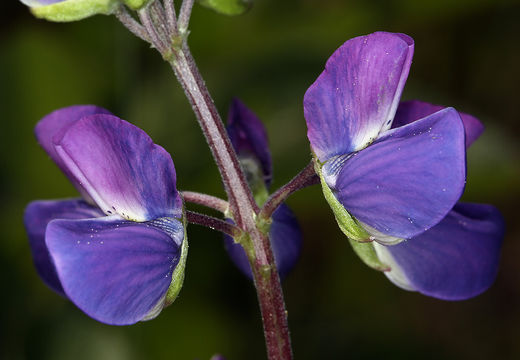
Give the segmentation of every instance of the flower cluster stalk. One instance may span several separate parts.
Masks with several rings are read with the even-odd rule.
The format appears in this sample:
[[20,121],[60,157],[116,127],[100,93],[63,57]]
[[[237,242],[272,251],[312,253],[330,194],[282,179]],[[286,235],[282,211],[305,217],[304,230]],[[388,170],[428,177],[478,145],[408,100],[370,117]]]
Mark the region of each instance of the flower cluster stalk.
[[203,214],[191,211],[186,211],[186,218],[189,223],[201,225],[221,232],[230,236],[235,237],[239,237],[243,232],[237,227],[232,224],[220,219]]
[[[229,203],[229,212],[238,229],[247,235],[237,237],[249,256],[261,311],[268,356],[269,360],[285,360],[292,359],[292,355],[287,318],[280,281],[267,231],[259,225],[258,217],[259,208],[255,201],[223,123],[187,45],[187,29],[193,1],[185,0],[182,5],[178,20],[171,0],[164,0],[164,7],[157,1],[138,12],[139,18],[150,42],[170,64],[191,105],[220,172]],[[141,28],[137,27],[122,14],[120,18],[125,26],[132,25],[131,31],[139,37]],[[195,213],[188,214],[196,224],[209,221]],[[219,226],[223,224],[211,222]]]
[[[266,343],[269,359],[291,359],[292,357],[287,320],[281,285],[268,236],[257,228],[256,219],[258,207],[254,201],[236,156],[217,111],[186,45],[181,50],[177,51],[172,66],[192,106],[218,166],[230,201],[230,205],[235,223],[249,234],[251,246],[254,254],[250,259],[250,263],[253,270],[254,280],[262,315]],[[250,246],[244,242],[243,246]]]
[[225,214],[229,211],[229,203],[222,199],[206,194],[195,192],[187,191],[183,191],[182,195],[185,201],[188,202],[198,204],[207,207],[211,208]]
[[268,221],[274,212],[290,195],[299,190],[308,186],[314,185],[319,183],[319,178],[316,174],[314,168],[314,161],[311,161],[305,168],[286,184],[273,193],[264,204],[258,215],[259,221]]

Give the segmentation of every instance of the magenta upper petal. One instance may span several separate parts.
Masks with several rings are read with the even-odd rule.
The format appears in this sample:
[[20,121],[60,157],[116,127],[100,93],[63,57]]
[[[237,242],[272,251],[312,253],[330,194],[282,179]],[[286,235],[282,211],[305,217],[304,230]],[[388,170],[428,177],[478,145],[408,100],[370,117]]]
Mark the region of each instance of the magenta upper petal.
[[46,242],[65,294],[81,309],[88,315],[101,322],[116,325],[132,324],[144,319],[164,298],[172,279],[172,274],[180,259],[180,247],[177,241],[184,239],[183,226],[178,220],[170,219],[168,231],[174,236],[171,237],[160,228],[155,226],[154,222],[136,223],[106,217],[93,220],[53,220],[47,227]]
[[463,203],[459,203],[454,208],[439,224],[427,231],[407,241],[394,246],[386,247],[413,289],[429,296],[447,300],[460,300],[469,298],[477,295],[489,288],[494,281],[497,273],[501,247],[504,233],[504,221],[499,211],[491,205]]
[[117,214],[128,220],[143,221],[164,217],[181,217],[182,201],[176,190],[176,172],[171,157],[163,148],[153,143],[149,136],[142,130],[112,115],[93,115],[80,119],[64,133],[61,139],[55,139],[55,148],[63,163],[106,215]]
[[304,98],[304,114],[307,122],[308,134],[312,149],[321,162],[334,156],[351,153],[365,147],[377,138],[380,132],[390,128],[409,70],[413,54],[414,43],[411,38],[403,34],[377,32],[349,40],[333,53],[327,62],[325,69],[307,91]]
[[[397,110],[392,126],[394,128],[406,125],[412,122],[420,119],[441,110],[445,108],[445,107],[416,100],[401,102]],[[471,115],[459,112],[464,125],[466,138],[466,147],[468,147],[481,135],[484,130],[484,127],[480,121]]]
[[47,115],[39,121],[35,128],[35,134],[38,142],[51,158],[74,185],[86,200],[92,202],[85,190],[76,180],[62,160],[55,151],[53,139],[56,137],[60,138],[67,129],[83,117],[96,114],[111,114],[108,110],[92,105],[76,105],[57,110]]
[[267,135],[264,126],[258,117],[238,99],[234,98],[229,111],[228,122],[226,129],[235,150],[240,157],[254,157],[257,162],[261,165],[264,178],[264,180],[268,186],[272,178],[272,165],[271,156],[268,145]]
[[323,170],[327,182],[337,198],[349,212],[359,220],[382,233],[400,238],[411,238],[437,224],[453,207],[461,195],[465,184],[465,156],[464,129],[459,115],[454,109],[448,108],[406,126],[388,131],[370,146],[346,158],[339,167],[325,164]]
[[100,210],[79,199],[69,199],[71,200],[51,201],[35,201],[29,204],[24,213],[24,224],[29,238],[29,242],[33,259],[37,272],[45,283],[55,291],[63,295],[63,289],[57,276],[55,267],[50,258],[49,252],[45,243],[45,233],[48,223],[55,219],[83,219],[100,217],[105,215]]

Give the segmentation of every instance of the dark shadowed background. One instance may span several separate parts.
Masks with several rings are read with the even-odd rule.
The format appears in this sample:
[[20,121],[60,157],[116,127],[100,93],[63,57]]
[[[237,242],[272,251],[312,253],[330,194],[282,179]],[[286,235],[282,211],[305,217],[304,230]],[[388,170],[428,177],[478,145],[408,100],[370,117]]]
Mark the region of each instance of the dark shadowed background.
[[[518,219],[520,164],[519,158],[520,8],[519,1],[473,0],[394,0],[380,1],[358,0],[258,0],[251,11],[240,17],[224,17],[196,5],[193,14],[190,39],[192,51],[223,117],[233,96],[238,96],[262,118],[268,130],[274,163],[276,189],[307,164],[310,156],[302,105],[303,94],[321,71],[329,55],[347,39],[379,30],[405,32],[416,41],[414,61],[403,96],[451,106],[479,117],[487,130],[468,152],[469,175],[464,200],[496,204],[505,214],[507,229],[498,281],[483,295],[464,302],[445,302],[401,290],[360,262],[337,227],[318,186],[301,191],[288,200],[305,230],[304,248],[300,263],[283,284],[296,359],[520,359],[520,227]],[[77,23],[57,24],[34,19],[21,3],[11,0],[0,5],[1,206],[0,277],[0,359],[111,359],[207,359],[217,351],[232,360],[265,358],[260,319],[253,286],[235,269],[225,254],[220,234],[194,226],[189,227],[190,248],[185,283],[178,300],[155,320],[127,327],[101,325],[47,288],[36,275],[22,223],[23,208],[32,200],[77,197],[75,191],[35,141],[32,128],[40,118],[52,110],[72,104],[98,104],[144,129],[172,154],[177,170],[179,188],[223,196],[219,176],[191,110],[169,67],[156,52],[126,31],[113,17],[97,16]]]

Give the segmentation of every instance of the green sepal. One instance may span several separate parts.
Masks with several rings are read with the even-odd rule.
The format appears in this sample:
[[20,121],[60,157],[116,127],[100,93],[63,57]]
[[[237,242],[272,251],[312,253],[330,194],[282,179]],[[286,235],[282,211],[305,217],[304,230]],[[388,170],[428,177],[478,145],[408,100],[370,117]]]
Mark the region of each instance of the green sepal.
[[391,267],[381,261],[377,255],[374,246],[373,242],[360,242],[350,239],[348,239],[354,251],[365,264],[374,269],[380,271],[390,271]]
[[351,240],[359,242],[366,242],[371,241],[370,235],[364,230],[355,218],[351,216],[341,203],[337,200],[329,186],[325,182],[322,172],[322,168],[323,164],[320,164],[318,160],[315,159],[315,169],[317,174],[319,175],[323,193],[325,198],[332,210],[339,226],[342,232]]
[[31,12],[37,17],[56,22],[67,22],[80,20],[97,14],[103,14],[108,15],[114,12],[119,5],[119,0],[67,0],[65,1],[49,5],[37,6],[31,7]]
[[[239,163],[246,177],[247,182],[252,192],[255,201],[259,208],[263,206],[269,197],[269,192],[265,182],[262,168],[256,158],[245,156],[239,156]],[[272,222],[272,218],[264,218],[256,217],[255,213],[255,218],[256,224],[260,231],[266,235],[268,235]]]
[[315,157],[315,169],[320,178],[321,183],[324,196],[332,210],[339,226],[341,230],[347,237],[354,251],[365,264],[374,269],[380,271],[390,271],[391,267],[381,261],[377,255],[373,243],[373,239],[354,217],[352,217],[344,207],[337,199],[330,188],[326,183],[322,173],[322,164]]
[[149,3],[156,0],[123,0],[123,3],[133,10],[138,10],[142,8],[148,4]]
[[263,172],[261,166],[258,161],[255,157],[247,156],[239,156],[239,162],[242,169],[246,177],[246,180],[253,194],[256,203],[261,206],[266,202],[269,196],[268,190],[265,183]]
[[242,14],[251,8],[254,0],[198,0],[199,3],[204,6],[210,8],[219,13],[226,15],[238,15]]
[[165,298],[164,307],[171,305],[176,299],[182,287],[185,275],[185,269],[188,250],[187,229],[186,230],[187,224],[186,217],[183,213],[182,221],[184,226],[184,237],[181,248],[181,253],[179,261],[175,269],[172,274],[172,279]]

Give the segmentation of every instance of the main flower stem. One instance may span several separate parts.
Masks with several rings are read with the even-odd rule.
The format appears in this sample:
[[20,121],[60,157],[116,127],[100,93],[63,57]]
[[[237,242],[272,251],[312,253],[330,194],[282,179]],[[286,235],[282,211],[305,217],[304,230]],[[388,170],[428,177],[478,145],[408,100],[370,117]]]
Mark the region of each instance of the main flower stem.
[[249,247],[250,260],[262,316],[265,338],[269,360],[285,360],[292,359],[292,354],[287,320],[281,285],[268,236],[257,228],[256,215],[259,209],[254,201],[224,127],[212,100],[186,44],[181,49],[177,50],[171,65],[193,108],[222,176],[226,191],[229,197],[230,205],[235,223],[249,234],[249,241],[242,242],[242,246]]
[[[246,251],[251,265],[262,317],[268,357],[271,360],[291,360],[292,356],[286,311],[279,277],[267,232],[260,227],[257,217],[259,209],[248,186],[236,154],[217,110],[187,45],[187,29],[193,1],[183,0],[179,22],[175,17],[173,0],[164,0],[164,7],[157,2],[138,11],[138,16],[150,42],[170,64],[192,107],[220,172],[226,192],[228,196],[230,213],[237,227],[244,232],[234,239],[239,241]],[[194,222],[207,221],[194,214],[190,214]],[[127,25],[132,23],[125,17],[122,22]]]

